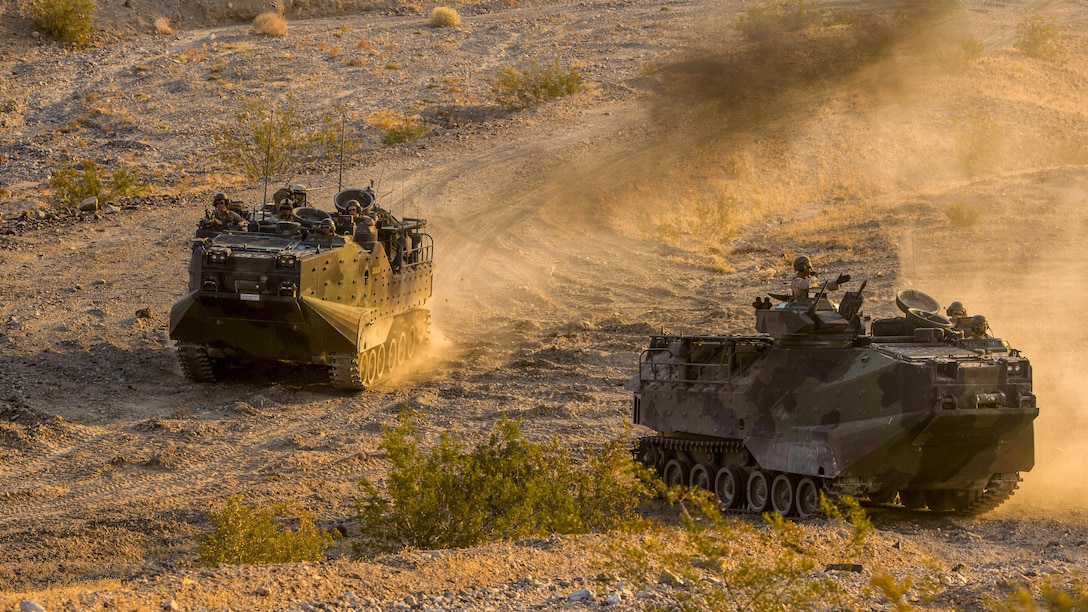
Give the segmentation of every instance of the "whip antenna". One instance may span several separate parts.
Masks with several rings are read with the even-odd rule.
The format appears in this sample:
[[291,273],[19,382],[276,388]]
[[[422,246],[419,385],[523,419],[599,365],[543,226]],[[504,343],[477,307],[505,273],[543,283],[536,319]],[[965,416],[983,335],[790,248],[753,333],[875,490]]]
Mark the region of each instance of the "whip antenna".
[[273,130],[273,125],[274,107],[270,111],[268,136],[266,146],[266,156],[264,168],[264,193],[262,203],[263,204],[268,202],[268,195],[269,177],[271,170],[271,145]]
[[338,192],[342,191],[342,182],[343,166],[345,142],[344,140],[345,126],[345,118],[342,114],[341,120],[340,141],[340,154],[339,167],[338,188]]

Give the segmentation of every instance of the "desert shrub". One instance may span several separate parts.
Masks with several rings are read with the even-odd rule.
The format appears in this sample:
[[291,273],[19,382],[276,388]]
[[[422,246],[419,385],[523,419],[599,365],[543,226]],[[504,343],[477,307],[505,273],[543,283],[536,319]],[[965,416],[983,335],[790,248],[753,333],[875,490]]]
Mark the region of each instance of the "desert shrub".
[[356,501],[362,538],[355,550],[364,553],[408,547],[429,548],[465,547],[494,540],[608,529],[630,518],[645,494],[643,482],[624,442],[619,440],[588,454],[584,461],[577,461],[554,440],[549,445],[525,441],[517,422],[503,417],[488,439],[469,450],[447,432],[430,451],[423,450],[419,431],[413,424],[414,413],[406,409],[395,426],[384,428],[381,445],[393,466],[385,481],[387,497],[366,479],[359,481],[363,496]]
[[1034,596],[1030,590],[1022,585],[1018,587],[1002,602],[995,601],[989,602],[988,609],[1000,612],[1034,612],[1038,611],[1061,612],[1088,610],[1088,585],[1081,580],[1074,580],[1064,586],[1058,586],[1048,579],[1043,584],[1040,590],[1041,601]]
[[165,17],[157,17],[154,22],[154,28],[156,33],[163,35],[172,35],[176,33],[176,30],[172,26],[169,19]]
[[85,160],[80,163],[65,167],[53,173],[48,183],[54,193],[54,202],[61,207],[77,206],[84,200],[91,197],[96,197],[101,201],[142,193],[147,187],[140,181],[139,174],[133,169],[123,166],[114,170],[108,179],[103,178],[101,169],[93,160]]
[[993,168],[998,165],[1004,153],[1006,139],[1004,130],[1000,125],[986,114],[979,111],[972,111],[955,132],[957,154],[962,164],[967,171],[973,173]]
[[977,207],[961,202],[952,202],[944,210],[945,215],[953,225],[964,227],[968,227],[976,225],[979,221],[981,216],[981,210]]
[[405,116],[402,121],[391,126],[386,130],[383,136],[383,144],[389,146],[402,143],[423,136],[428,130],[418,117],[414,116]]
[[287,20],[279,13],[274,11],[270,11],[260,14],[254,18],[253,25],[254,31],[260,34],[271,36],[286,36],[287,32]]
[[353,152],[359,148],[359,141],[351,136],[345,136],[342,127],[342,117],[346,111],[342,105],[337,105],[316,118],[306,118],[302,116],[297,99],[290,90],[281,102],[272,102],[260,97],[243,98],[241,102],[242,109],[237,112],[232,123],[224,123],[212,136],[218,157],[227,164],[241,171],[249,178],[258,178],[283,173],[301,161],[318,156],[335,157],[340,153],[342,137],[344,152]]
[[826,573],[820,574],[825,553],[813,551],[800,527],[773,513],[765,513],[763,527],[741,518],[721,516],[716,499],[706,491],[689,489],[669,492],[680,507],[680,529],[658,526],[642,531],[639,538],[624,538],[610,543],[609,556],[615,560],[616,573],[636,585],[654,580],[683,587],[674,591],[681,610],[791,610],[812,609],[815,602],[825,609],[859,609],[860,601],[850,601],[851,595]]
[[1063,57],[1066,53],[1066,49],[1061,32],[1054,18],[1046,18],[1036,13],[1022,20],[1017,26],[1014,48],[1031,57],[1054,60]]
[[[330,532],[319,529],[314,525],[311,515],[305,510],[294,512],[284,504],[263,508],[243,504],[239,495],[228,499],[220,509],[210,512],[215,527],[212,532],[204,535],[198,549],[198,558],[201,564],[209,566],[220,564],[254,564],[320,561],[333,538]],[[297,527],[293,532],[283,524],[282,520],[297,515]]]
[[581,77],[577,69],[572,67],[564,70],[557,60],[547,67],[540,69],[534,61],[526,71],[520,71],[510,66],[502,68],[499,73],[491,82],[491,92],[493,100],[500,106],[509,110],[521,110],[537,104],[576,93],[581,90]]
[[863,544],[866,536],[872,531],[873,525],[867,514],[854,497],[842,497],[831,499],[821,493],[820,502],[820,509],[824,516],[831,520],[846,522],[852,529],[851,543],[856,547]]
[[454,9],[444,6],[440,6],[434,8],[431,12],[428,21],[428,25],[433,28],[450,27],[454,27],[459,25],[461,21],[460,15]]
[[983,43],[980,39],[973,37],[962,39],[960,47],[961,51],[965,59],[969,62],[973,62],[982,57],[985,48]]
[[29,0],[23,7],[24,12],[32,21],[35,26],[59,41],[76,46],[83,46],[89,42],[94,32],[92,21],[94,6],[93,0]]
[[765,0],[747,5],[743,13],[736,21],[734,25],[738,32],[748,41],[757,41],[770,38],[783,32],[796,31],[818,24],[822,19],[820,11],[815,10],[804,0]]

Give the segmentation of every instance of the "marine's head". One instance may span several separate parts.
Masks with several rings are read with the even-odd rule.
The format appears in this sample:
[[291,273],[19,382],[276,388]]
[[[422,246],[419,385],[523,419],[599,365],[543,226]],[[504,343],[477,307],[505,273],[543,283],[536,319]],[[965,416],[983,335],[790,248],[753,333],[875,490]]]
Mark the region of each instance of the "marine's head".
[[325,218],[319,223],[317,230],[319,234],[324,235],[331,235],[335,233],[335,226],[333,220],[330,218]]
[[799,274],[807,276],[813,270],[809,258],[806,256],[798,256],[793,263],[794,270]]
[[228,199],[225,193],[217,193],[213,198],[213,203],[217,208],[221,205],[225,208],[228,204]]
[[347,214],[353,217],[359,215],[362,211],[360,204],[357,200],[352,199],[347,201],[345,205],[345,210]]
[[946,312],[947,316],[951,318],[962,317],[967,316],[967,312],[963,304],[958,301],[954,301],[947,307]]
[[981,315],[975,315],[971,320],[971,330],[977,334],[983,334],[989,331],[988,321],[985,316],[980,314]]

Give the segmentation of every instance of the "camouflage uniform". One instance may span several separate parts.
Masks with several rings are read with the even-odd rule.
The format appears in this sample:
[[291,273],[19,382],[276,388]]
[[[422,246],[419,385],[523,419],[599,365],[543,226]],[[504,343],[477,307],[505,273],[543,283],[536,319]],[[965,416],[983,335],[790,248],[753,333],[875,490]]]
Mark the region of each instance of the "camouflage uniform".
[[212,215],[212,225],[240,225],[244,223],[244,218],[237,213],[228,209],[224,202],[222,209],[218,205]]
[[[791,284],[793,300],[798,300],[807,299],[814,290],[819,291],[821,284],[816,275],[812,270],[808,257],[801,256],[794,260],[794,268],[797,273]],[[846,282],[850,277],[843,276],[836,280],[828,283],[826,287],[828,291],[833,291],[839,289],[839,281]]]

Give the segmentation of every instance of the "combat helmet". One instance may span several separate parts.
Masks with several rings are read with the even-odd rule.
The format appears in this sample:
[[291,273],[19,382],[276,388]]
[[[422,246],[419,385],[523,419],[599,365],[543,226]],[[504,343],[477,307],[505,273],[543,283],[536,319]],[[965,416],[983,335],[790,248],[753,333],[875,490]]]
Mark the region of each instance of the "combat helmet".
[[953,301],[946,309],[946,316],[951,317],[966,316],[967,312],[962,302],[958,301]]
[[807,270],[811,270],[811,265],[810,261],[808,257],[803,255],[795,258],[793,263],[793,267],[796,272],[803,272]]

